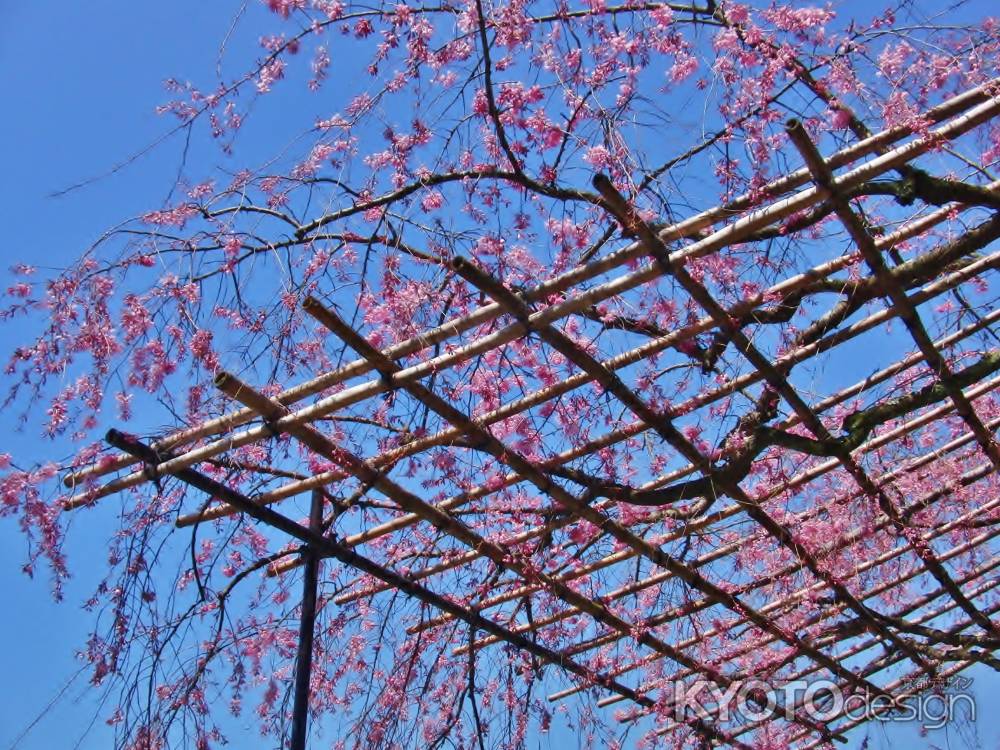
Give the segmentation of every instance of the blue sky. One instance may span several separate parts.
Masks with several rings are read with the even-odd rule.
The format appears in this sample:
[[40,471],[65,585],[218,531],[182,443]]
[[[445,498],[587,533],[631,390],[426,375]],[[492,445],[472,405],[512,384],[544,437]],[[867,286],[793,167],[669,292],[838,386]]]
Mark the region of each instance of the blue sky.
[[[218,45],[231,17],[232,3],[138,3],[103,0],[84,3],[22,3],[3,0],[0,6],[0,90],[6,114],[0,121],[0,132],[6,176],[0,192],[9,233],[2,252],[4,281],[9,264],[20,260],[40,267],[70,264],[106,227],[155,205],[171,183],[182,145],[176,137],[123,170],[58,199],[49,194],[100,174],[156,139],[169,123],[153,111],[165,98],[161,81],[167,76],[202,79],[213,71]],[[32,581],[20,572],[26,548],[12,522],[3,524],[4,544],[0,545],[0,581],[10,607],[0,622],[0,638],[9,646],[0,653],[0,672],[8,678],[0,702],[0,747],[8,748],[37,715],[42,719],[17,746],[26,750],[56,747],[109,748],[112,735],[100,719],[90,726],[100,708],[84,677],[78,679],[49,711],[48,706],[80,666],[73,655],[88,633],[89,617],[78,607],[97,585],[97,575],[104,540],[115,519],[102,510],[74,518],[68,553],[74,571],[63,604],[53,604],[44,570]],[[51,458],[52,444],[37,438],[37,425],[30,425],[21,433],[0,439],[0,450],[35,460]],[[19,339],[18,329],[0,328],[0,345],[5,357]],[[6,412],[3,432],[14,427]]]
[[[165,97],[160,84],[166,75],[209,83],[220,42],[239,3],[181,1],[154,3],[101,0],[61,3],[0,1],[0,96],[6,112],[0,123],[4,170],[1,192],[6,231],[1,267],[20,260],[41,267],[66,265],[105,228],[156,203],[171,183],[184,145],[175,137],[112,175],[108,169],[153,142],[171,124],[152,111]],[[0,673],[7,677],[0,699],[0,750],[9,747],[38,715],[41,719],[16,746],[25,750],[59,747],[103,748],[109,745],[111,733],[96,716],[101,710],[83,677],[71,683],[50,711],[48,707],[80,665],[73,657],[88,631],[89,619],[78,607],[97,582],[95,578],[105,530],[114,522],[111,509],[83,514],[75,520],[68,550],[74,573],[63,604],[53,604],[44,572],[32,581],[20,572],[25,550],[13,523],[0,525],[0,580],[8,610],[0,620]],[[37,424],[13,435],[10,413],[0,414],[0,450],[42,461],[51,456],[51,445],[37,438]],[[870,728],[871,748],[916,743],[916,727]],[[986,714],[1000,684],[995,676],[973,670],[982,714]],[[989,715],[979,723],[983,748],[1000,747],[1000,721]],[[24,332],[0,327],[0,348],[4,356]],[[102,174],[84,188],[54,199],[50,193]],[[954,738],[940,733],[929,738],[943,748]],[[303,92],[303,106],[320,106]],[[859,746],[865,733],[855,733],[851,747]],[[250,12],[263,13],[252,0]]]

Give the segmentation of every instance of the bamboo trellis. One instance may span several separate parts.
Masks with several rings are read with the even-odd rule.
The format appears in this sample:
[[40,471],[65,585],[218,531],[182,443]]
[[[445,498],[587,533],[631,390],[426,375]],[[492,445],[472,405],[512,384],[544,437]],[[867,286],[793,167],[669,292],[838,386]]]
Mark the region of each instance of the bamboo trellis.
[[[182,527],[246,513],[307,545],[301,558],[274,564],[268,574],[281,575],[319,556],[332,557],[362,574],[331,603],[343,606],[396,589],[426,604],[432,611],[408,629],[411,634],[462,621],[485,635],[455,647],[456,656],[504,642],[563,669],[577,680],[549,696],[554,702],[595,687],[605,691],[600,707],[631,700],[623,722],[654,714],[660,734],[686,728],[715,743],[745,748],[768,720],[727,725],[697,714],[670,721],[666,681],[703,677],[724,689],[743,676],[726,667],[756,650],[781,649],[773,668],[789,679],[821,674],[850,690],[902,700],[916,676],[956,674],[973,662],[991,663],[990,646],[1000,638],[996,586],[1000,451],[995,438],[1000,352],[991,349],[976,367],[960,369],[962,345],[996,325],[999,309],[945,332],[936,304],[997,270],[1000,254],[986,249],[1000,231],[995,218],[969,229],[974,209],[956,202],[929,210],[910,209],[893,231],[873,235],[853,204],[850,191],[981,129],[1000,114],[995,82],[955,97],[925,113],[926,131],[890,128],[824,158],[799,123],[789,123],[788,134],[806,164],[753,193],[665,227],[654,227],[600,174],[594,179],[605,208],[633,242],[525,290],[514,290],[472,262],[457,256],[449,267],[485,300],[477,310],[381,350],[322,301],[308,297],[303,309],[360,358],[272,397],[229,373],[219,373],[214,385],[240,407],[216,419],[160,437],[148,446],[117,433],[108,438],[124,452],[67,476],[69,510],[170,474],[208,493],[215,502],[177,518]],[[755,386],[768,389],[790,412],[771,427],[832,446],[829,456],[801,455],[796,468],[759,492],[724,474],[679,424]],[[691,270],[696,261],[727,250],[825,202],[852,240],[845,252],[726,305]],[[672,506],[627,519],[614,498],[594,498],[567,468],[640,438],[655,439],[678,456],[677,464],[635,488],[649,492],[689,477],[712,477],[720,506],[685,516]],[[603,302],[667,283],[698,305],[702,317],[603,359],[567,332],[566,323]],[[493,409],[472,410],[452,401],[435,379],[530,336],[573,369],[559,382],[540,384]],[[771,355],[753,335],[753,316],[764,314],[772,301],[840,278],[844,271],[877,288],[858,319]],[[495,435],[497,424],[535,414],[582,388],[597,388],[623,415],[605,434],[569,443],[541,460],[526,455]],[[670,407],[651,403],[632,379],[633,368],[707,333],[727,340],[742,364],[731,377],[711,379]],[[389,393],[399,393],[439,418],[441,427],[367,456],[357,455],[323,430],[323,421]],[[199,473],[202,463],[286,435],[334,467],[278,484],[271,478],[249,498]],[[827,355],[836,358],[898,317],[913,345],[912,352],[816,399],[794,384],[793,367]],[[307,529],[268,506],[351,480],[389,500],[392,509],[337,539],[325,534],[317,507]],[[504,473],[431,503],[391,474],[397,463],[433,451],[471,451],[488,455]],[[917,372],[945,395],[875,429],[855,446],[837,442],[831,413],[859,399],[886,405],[880,387]],[[835,475],[844,479],[831,503],[870,501],[871,515],[824,544],[805,543],[795,531],[826,513],[820,505],[797,507],[791,500],[815,492]],[[952,235],[924,252],[963,250],[917,288],[907,290],[884,257],[902,244],[936,232]],[[490,497],[527,484],[549,504],[534,528],[495,531],[478,523],[492,513]],[[375,562],[364,548],[400,539],[420,528],[432,528],[458,546],[414,569],[404,560]],[[593,525],[593,537],[576,545],[576,564],[548,568],[514,552],[583,522]],[[799,706],[789,706],[789,741],[804,748],[839,740],[857,722],[839,715],[818,722]],[[791,561],[732,583],[722,579],[748,541],[768,539]],[[486,562],[502,583],[463,606],[437,592],[453,576]],[[923,472],[944,460],[961,467],[950,484],[913,494]],[[627,603],[680,586],[685,598],[636,617]],[[673,546],[699,535],[721,541],[689,561]],[[716,625],[685,635],[686,618],[711,611]],[[899,465],[881,471],[874,459],[888,447],[907,457]],[[881,646],[885,653],[857,670],[852,659]],[[521,620],[523,602],[538,599],[542,616]],[[875,554],[864,547],[876,534],[896,542]],[[625,643],[633,656],[611,665],[607,656]],[[796,609],[822,598],[827,603],[797,620]],[[867,603],[878,596],[891,603],[888,615]],[[582,618],[586,625],[567,637],[566,621]],[[706,643],[715,643],[721,657],[706,659]],[[954,535],[971,527],[984,530],[964,540]],[[916,581],[926,590],[917,594],[900,593]],[[896,570],[871,583],[866,573]],[[725,640],[733,632],[748,633],[743,642]],[[1000,181],[986,181],[981,189],[995,192]],[[932,509],[930,526],[914,522]],[[975,503],[961,493],[982,492]],[[947,421],[950,433],[934,432]]]

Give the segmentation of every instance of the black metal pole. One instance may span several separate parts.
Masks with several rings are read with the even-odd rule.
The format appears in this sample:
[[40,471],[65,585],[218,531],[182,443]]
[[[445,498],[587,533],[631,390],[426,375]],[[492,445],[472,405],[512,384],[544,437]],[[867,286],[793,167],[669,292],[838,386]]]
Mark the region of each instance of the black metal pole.
[[[450,615],[563,669],[583,679],[605,687],[642,706],[650,708],[656,706],[652,699],[606,675],[595,672],[562,653],[542,645],[520,633],[515,632],[428,589],[400,574],[384,567],[312,529],[306,527],[264,505],[260,505],[249,498],[189,467],[170,474],[181,481],[231,505],[250,516],[307,544],[311,552],[334,558]],[[111,428],[104,438],[109,444],[141,460],[150,468],[164,460],[157,451],[125,433]],[[691,717],[688,723],[717,741],[734,746],[740,750],[753,750],[750,746],[696,717]]]
[[[592,681],[646,707],[656,706],[652,700],[610,677],[595,673],[564,654],[544,646],[520,633],[508,629],[476,612],[472,611],[392,570],[388,569],[361,555],[352,549],[309,529],[266,506],[262,505],[193,469],[182,469],[170,474],[179,480],[233,506],[248,515],[276,529],[295,537],[323,555],[334,558],[452,616],[469,624],[588,681]],[[143,461],[149,466],[154,466],[163,459],[155,450],[125,433],[113,429],[108,431],[105,439],[111,445]],[[744,750],[751,750],[743,743],[732,741],[734,745]],[[699,719],[694,719],[700,725],[704,723]]]
[[[303,552],[304,558],[303,590],[298,648],[296,662],[291,738],[290,750],[305,750],[308,721],[311,670],[312,662],[320,556],[311,548]],[[309,529],[318,534],[321,533],[324,497],[321,490],[315,488],[312,493],[309,523]]]

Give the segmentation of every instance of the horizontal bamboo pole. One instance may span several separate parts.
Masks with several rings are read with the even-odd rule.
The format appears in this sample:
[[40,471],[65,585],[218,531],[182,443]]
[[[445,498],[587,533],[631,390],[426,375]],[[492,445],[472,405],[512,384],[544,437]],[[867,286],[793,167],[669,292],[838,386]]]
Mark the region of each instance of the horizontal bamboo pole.
[[[924,534],[923,538],[929,542],[941,535],[962,527],[983,512],[988,512],[1000,507],[1000,498],[992,501],[983,508],[969,511],[931,531]],[[822,588],[822,583],[812,583],[762,608],[770,617],[819,592]],[[967,553],[1000,536],[1000,523],[996,529],[977,535],[974,539],[955,546],[942,554],[941,559],[947,561]],[[879,595],[927,573],[923,568],[917,567],[896,578],[863,592],[861,598],[866,600]],[[878,556],[864,561],[857,568],[857,575],[867,572],[907,554],[909,549],[897,547]],[[840,615],[844,609],[842,605],[832,605],[825,608],[808,619],[801,627],[806,628]],[[610,674],[619,677],[636,669],[648,666],[657,659],[647,657],[615,668]],[[721,629],[713,627],[695,637],[678,643],[679,648],[688,648],[722,633]],[[605,645],[614,641],[601,637],[584,649],[576,646],[566,651],[575,656],[589,649]],[[548,696],[550,701],[559,700],[580,691],[573,687]],[[636,688],[640,693],[645,694],[656,687],[655,682],[648,682]],[[991,472],[987,469],[974,472],[972,481],[978,481]],[[664,619],[657,615],[650,624],[658,626],[676,618]],[[845,545],[830,545],[825,554],[841,550]],[[612,698],[599,701],[599,706],[606,706],[618,702]],[[706,606],[703,601],[689,607],[693,611],[698,611]],[[774,643],[774,639],[769,636],[757,647],[761,647]],[[726,627],[735,627],[745,622],[738,620],[734,623],[727,623]],[[1000,565],[1000,558],[995,558],[991,564],[991,568]],[[947,593],[942,586],[934,599]],[[852,545],[860,541],[860,536],[846,545]],[[525,633],[522,629],[512,628],[513,632]],[[677,679],[690,675],[680,674]],[[913,507],[919,507],[925,503],[918,503]]]
[[[522,577],[541,581],[552,594],[606,625],[632,634],[638,642],[687,668],[695,670],[722,686],[729,684],[729,678],[717,670],[701,664],[650,634],[636,632],[631,624],[603,606],[521,561],[504,549],[484,538],[448,514],[435,508],[400,486],[345,449],[334,444],[311,425],[294,425],[287,430],[290,435],[315,452],[338,464],[409,511],[421,514],[439,530],[475,549],[499,567],[513,572]],[[288,412],[286,407],[254,390],[228,373],[219,373],[215,379],[216,386],[228,396],[253,409],[273,426]],[[806,719],[798,719],[815,731],[824,732],[821,727],[814,726]],[[877,690],[874,685],[858,679],[859,685]],[[851,679],[850,671],[839,669],[845,679]]]
[[[887,521],[883,520],[870,529],[858,526],[834,542],[823,547],[817,554],[822,558],[853,546],[888,527]],[[632,582],[602,596],[604,602],[613,602],[642,590],[669,580],[669,574],[659,572],[640,581]],[[764,579],[757,579],[735,589],[741,596],[800,572],[803,566],[798,560]],[[647,621],[646,625],[663,625],[680,616],[687,616],[711,606],[713,602],[701,600],[652,617]],[[701,568],[735,553],[745,546],[748,540],[743,539],[716,548],[691,562],[694,567]],[[517,632],[532,632],[575,615],[575,610],[564,609],[540,618],[536,617],[529,623],[513,628]],[[574,654],[620,640],[612,634],[606,634],[574,646],[571,650]],[[925,496],[905,510],[925,508],[949,494],[952,488],[941,488]],[[989,466],[982,466],[962,476],[959,480],[960,487],[966,487],[982,479],[991,473]],[[814,518],[822,512],[822,508],[811,508],[793,515],[793,523],[799,523]],[[472,644],[476,648],[495,642],[488,637]],[[471,646],[463,645],[454,650],[455,655],[465,654]],[[893,555],[906,554],[906,548],[897,548]],[[816,588],[815,583],[799,592],[804,596],[805,592]],[[775,603],[762,608],[762,612],[768,613]],[[480,611],[486,608],[480,605]],[[709,637],[709,632],[702,637]]]
[[[597,684],[647,706],[649,701],[615,680],[586,668],[560,653],[542,646],[536,642],[510,632],[498,624],[441,596],[370,560],[324,536],[316,530],[305,527],[267,507],[261,506],[224,485],[193,470],[185,469],[178,473],[178,478],[214,497],[225,498],[231,505],[240,507],[242,512],[305,543],[324,556],[334,558],[347,565],[391,584],[394,588],[438,609],[453,615],[476,629],[502,636],[505,641],[516,647],[564,669],[592,684]],[[107,436],[108,442],[151,466],[158,462],[159,458],[155,450],[113,429]]]
[[[283,418],[290,424],[304,424],[374,395],[393,389],[411,380],[419,380],[442,368],[450,367],[518,338],[524,333],[524,325],[518,322],[447,353],[403,369],[389,382],[379,379],[371,380],[322,399]],[[955,138],[1000,112],[1000,99],[990,99],[921,138],[916,139],[860,165],[835,179],[836,189],[849,189],[917,157],[945,139]],[[818,202],[823,191],[813,186],[742,217],[671,255],[672,262],[681,263],[739,242],[758,230]],[[661,268],[655,262],[626,275],[592,288],[531,315],[531,323],[545,325],[661,276]],[[270,434],[265,428],[251,428],[192,450],[174,458],[168,467],[158,467],[162,474],[194,465],[219,453],[266,438]],[[63,505],[68,509],[91,503],[98,498],[147,481],[143,472],[135,472],[97,488],[91,488],[67,500]],[[77,485],[81,478],[76,474],[69,478],[71,487]],[[101,462],[101,466],[113,464],[112,460]]]
[[[953,409],[946,403],[871,439],[857,448],[856,452],[861,455],[893,442],[935,421]],[[757,502],[764,503],[788,491],[796,489],[839,467],[837,459],[830,459],[805,470],[755,498]],[[680,529],[664,536],[662,543],[676,540],[690,534],[699,533],[715,524],[731,519],[742,512],[742,507],[736,502],[724,509],[687,523]],[[632,549],[624,549],[597,561],[589,563],[564,575],[566,580],[571,580],[632,558],[636,555]],[[495,595],[478,604],[482,608],[491,607],[536,591],[537,587],[523,586],[512,590]],[[913,469],[938,456],[940,451],[954,449],[971,441],[975,437],[969,433],[927,454],[913,463]],[[1000,375],[992,380],[983,382],[969,388],[968,393],[970,398],[975,399],[1000,387]],[[424,629],[446,623],[447,617],[443,616],[423,621],[417,628]],[[376,586],[358,593],[368,596],[386,589]],[[357,598],[354,592],[340,596],[347,602]],[[442,564],[441,569],[430,571],[428,575],[450,569]],[[655,480],[639,488],[651,488],[660,480]],[[991,424],[1000,425],[1000,418]],[[421,576],[422,570],[412,575]]]
[[[773,181],[758,191],[740,196],[727,204],[713,208],[663,229],[663,237],[669,241],[694,237],[703,230],[755,205],[761,195],[780,195],[805,184],[810,180],[809,170],[802,168]],[[543,283],[528,292],[530,300],[540,300],[607,272],[629,261],[641,253],[639,243],[632,244],[606,257],[575,268]],[[494,319],[501,313],[498,305],[486,305],[469,315],[446,323],[433,330],[399,343],[386,352],[394,359],[413,354],[453,336]],[[156,442],[154,446],[159,452],[222,432],[227,432],[255,418],[252,410],[244,409],[174,433]],[[324,374],[284,391],[275,398],[283,404],[290,405],[371,370],[368,362],[359,359],[336,371]],[[838,168],[881,149],[912,134],[909,128],[898,127],[885,130],[846,147],[829,158],[831,166]],[[959,94],[929,110],[924,116],[929,122],[942,122],[977,105],[989,103],[998,79]],[[82,486],[87,479],[122,469],[134,463],[134,459],[126,454],[119,454],[67,475],[65,481],[67,487]]]

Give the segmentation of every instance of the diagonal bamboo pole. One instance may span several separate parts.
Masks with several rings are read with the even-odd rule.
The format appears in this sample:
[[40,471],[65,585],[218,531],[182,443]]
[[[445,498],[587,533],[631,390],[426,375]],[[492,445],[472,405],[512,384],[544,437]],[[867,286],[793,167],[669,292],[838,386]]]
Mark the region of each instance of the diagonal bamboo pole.
[[[513,555],[507,550],[487,540],[470,528],[447,513],[428,504],[384,475],[350,452],[336,445],[311,425],[294,425],[286,431],[310,449],[341,466],[394,501],[407,511],[419,514],[436,528],[475,550],[500,568],[508,570],[528,580],[537,580],[556,596],[602,623],[627,633],[634,633],[633,625],[619,617],[606,608]],[[218,373],[215,381],[218,388],[232,398],[255,410],[273,425],[277,425],[287,408],[254,390],[228,373]],[[728,681],[722,673],[703,667],[650,634],[638,634],[637,639],[644,645],[667,656],[690,668],[697,669],[722,685]]]
[[[860,184],[916,157],[944,139],[954,137],[981,124],[1000,112],[1000,98],[986,100],[944,126],[931,130],[927,136],[919,138],[860,165],[837,178],[837,188],[846,189]],[[812,187],[742,217],[675,253],[677,261],[701,256],[742,240],[756,231],[818,202],[823,194],[818,187]],[[535,314],[535,322],[548,323],[657,278],[661,273],[659,266],[653,262],[634,272],[597,286],[565,301],[554,304]],[[402,370],[399,380],[419,379],[442,367],[448,367],[520,337],[524,329],[518,322],[452,352]],[[391,389],[393,385],[378,379],[345,390],[289,415],[291,422],[308,422],[368,397]],[[213,455],[267,438],[267,430],[254,428],[191,450],[174,459],[173,467],[191,466]],[[90,487],[67,501],[65,507],[70,508],[91,503],[99,498],[146,481],[143,472],[135,472],[100,487]],[[245,411],[237,421],[228,415],[218,425],[227,429],[250,420]],[[67,486],[75,487],[85,478],[78,472],[66,477]],[[88,477],[116,464],[115,458],[100,462]],[[635,256],[639,255],[643,242],[625,248]],[[458,328],[446,323],[440,330],[454,333]],[[667,241],[678,239],[669,229],[664,231]],[[324,387],[335,385],[330,375]],[[161,473],[171,473],[170,469],[161,469]]]
[[[552,482],[532,463],[508,448],[468,417],[420,384],[410,382],[405,386],[411,394],[430,408],[481,441],[484,449],[494,453],[569,511],[583,517],[654,563],[669,570],[690,586],[713,598],[724,607],[745,616],[759,628],[770,633],[847,681],[855,679],[852,673],[795,634],[785,632],[744,602],[709,581],[688,566],[672,557]],[[364,356],[369,357],[387,379],[398,367],[331,311],[324,308],[322,314],[314,304],[310,312]],[[648,633],[633,631],[633,637],[642,644],[649,637]],[[677,652],[672,658],[680,664],[689,658]],[[497,300],[506,306],[506,300]]]
[[[562,333],[549,325],[540,325],[532,322],[530,310],[526,304],[498,281],[463,259],[457,257],[453,262],[454,269],[466,279],[506,307],[517,319],[570,361],[593,377],[604,389],[612,394],[676,450],[705,474],[712,473],[711,463],[673,424],[670,418],[653,410],[620,379]],[[844,602],[860,617],[882,632],[901,649],[909,652],[908,646],[884,627],[872,612],[866,607],[839,581],[822,568],[802,545],[797,542],[792,531],[774,519],[736,483],[720,477],[719,488],[735,500],[747,514],[797,557],[803,560],[811,572],[819,579],[825,582],[838,599]],[[917,665],[925,664],[920,655],[913,652],[911,656]],[[782,638],[791,645],[797,645],[786,638]]]
[[[1000,449],[975,413],[961,389],[954,384],[954,375],[926,332],[913,305],[885,264],[872,239],[840,191],[829,167],[824,161],[802,126],[795,120],[789,122],[787,132],[802,155],[817,185],[826,191],[841,221],[847,229],[875,275],[881,283],[928,364],[935,370],[939,381],[945,388],[957,411],[969,426],[986,454],[996,468],[1000,469]],[[946,570],[936,560],[932,551],[922,546],[915,549],[928,569],[950,593],[975,622],[988,632],[1000,632],[1000,628],[987,617],[977,610],[950,578]],[[880,507],[897,525],[902,534],[906,525],[895,519],[894,507],[888,498],[878,495]]]
[[[724,205],[713,208],[664,229],[664,236],[670,240],[690,238],[709,227],[757,204],[761,195],[777,196],[806,184],[810,178],[808,169],[802,168],[775,180],[754,193],[745,194]],[[564,291],[574,285],[594,278],[627,262],[642,252],[637,242],[604,258],[580,266],[540,284],[529,293],[533,302]],[[446,323],[433,330],[399,343],[390,350],[394,359],[412,354],[496,318],[502,310],[496,305],[488,305],[467,316]],[[233,429],[255,418],[253,410],[244,409],[174,433],[158,441],[154,446],[160,451]],[[355,377],[370,371],[370,364],[362,358],[334,372],[325,374],[282,392],[276,398],[287,406]],[[924,116],[930,122],[938,123],[961,114],[978,105],[989,104],[1000,79],[994,80],[959,94],[927,111]],[[887,146],[911,135],[912,131],[904,126],[885,130],[848,146],[830,157],[831,166],[838,168],[877,151],[882,152]],[[125,468],[136,461],[129,454],[119,454],[67,475],[65,481],[67,487],[82,486],[86,480]],[[970,129],[967,122],[960,122],[955,132],[948,130],[948,138]]]
[[[392,587],[457,618],[477,629],[503,636],[504,640],[517,648],[532,654],[583,679],[619,693],[641,704],[648,704],[648,700],[638,695],[628,687],[589,669],[558,652],[545,647],[532,640],[511,632],[502,626],[370,560],[311,529],[305,527],[267,507],[261,506],[224,485],[194,470],[184,469],[174,475],[180,480],[214,497],[222,497],[248,515],[311,546],[314,550],[367,574],[390,583]],[[106,439],[113,446],[128,453],[149,466],[151,471],[160,460],[156,450],[116,430],[110,430]]]

